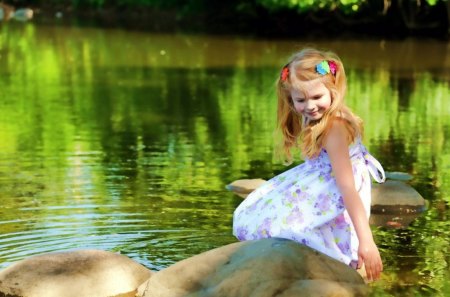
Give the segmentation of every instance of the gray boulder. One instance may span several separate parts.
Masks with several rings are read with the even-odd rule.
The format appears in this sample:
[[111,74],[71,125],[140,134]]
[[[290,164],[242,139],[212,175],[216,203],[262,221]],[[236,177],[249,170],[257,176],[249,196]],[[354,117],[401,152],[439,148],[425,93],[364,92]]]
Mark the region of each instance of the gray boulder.
[[376,226],[385,226],[395,228],[402,228],[407,226],[417,218],[426,208],[426,202],[422,196],[411,186],[399,180],[387,180],[384,184],[372,184],[372,199],[370,223]]
[[426,207],[425,199],[413,188],[409,185],[401,181],[395,180],[387,180],[385,183],[372,185],[372,212],[374,213],[387,214],[385,213],[403,214],[420,213],[424,211]]
[[31,257],[14,264],[0,272],[0,296],[15,297],[83,297],[135,296],[138,287],[151,277],[152,272],[143,266],[123,255],[97,250],[81,250],[69,252],[51,253]]
[[281,297],[314,296],[366,296],[368,288],[362,278],[355,270],[344,264],[310,248],[290,240],[272,238],[253,241],[238,242],[205,252],[177,263],[156,273],[138,289],[138,296],[153,297],[244,297],[250,296],[261,297],[277,296]]

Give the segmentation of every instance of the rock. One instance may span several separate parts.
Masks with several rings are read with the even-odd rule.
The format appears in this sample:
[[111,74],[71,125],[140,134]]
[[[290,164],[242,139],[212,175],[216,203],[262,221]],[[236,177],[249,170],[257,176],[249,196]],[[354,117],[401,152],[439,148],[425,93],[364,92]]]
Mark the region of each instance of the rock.
[[308,247],[286,239],[269,238],[255,241],[238,242],[205,252],[177,263],[156,273],[145,283],[138,288],[138,296],[153,297],[179,297],[183,296],[210,297],[230,297],[253,296],[263,297],[276,296],[284,297],[311,296],[366,296],[368,289],[360,275],[353,269],[342,263]]
[[402,228],[406,227],[418,217],[426,208],[426,202],[420,194],[413,188],[409,185],[403,182],[394,180],[388,180],[382,184],[373,184],[372,189],[372,199],[370,224],[377,226],[383,226],[393,228]]
[[382,184],[373,184],[372,189],[372,213],[376,213],[385,214],[389,213],[394,214],[402,214],[421,213],[426,209],[426,205],[425,201],[417,191],[409,185],[400,181],[388,180]]
[[261,185],[265,182],[267,182],[263,179],[244,179],[240,180],[237,180],[226,186],[227,189],[235,193],[241,197],[244,198],[255,189]]
[[27,21],[33,18],[33,10],[28,8],[23,8],[21,9],[17,9],[12,16],[14,20],[21,21]]
[[389,179],[395,180],[406,181],[410,180],[414,177],[413,176],[407,173],[401,172],[385,172],[386,178]]
[[406,227],[413,222],[416,218],[420,216],[420,214],[419,213],[411,214],[403,214],[399,215],[395,214],[386,214],[372,213],[369,220],[370,225],[377,226],[381,226],[395,229],[404,228]]
[[0,296],[17,297],[96,297],[119,296],[134,296],[138,287],[151,277],[152,272],[143,266],[125,256],[115,253],[97,250],[81,250],[77,251],[44,254],[31,257],[13,264],[0,272]]

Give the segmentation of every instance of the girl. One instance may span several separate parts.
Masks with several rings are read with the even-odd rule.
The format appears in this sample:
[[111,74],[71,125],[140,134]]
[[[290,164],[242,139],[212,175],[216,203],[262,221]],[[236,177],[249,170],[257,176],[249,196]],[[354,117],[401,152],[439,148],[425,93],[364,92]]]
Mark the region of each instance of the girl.
[[382,271],[382,262],[368,222],[371,199],[371,175],[379,182],[383,182],[385,178],[383,169],[378,161],[371,156],[361,142],[362,132],[362,121],[345,106],[346,78],[343,65],[335,54],[311,49],[304,49],[293,56],[290,61],[282,70],[277,83],[278,103],[278,128],[282,135],[281,149],[288,161],[292,161],[291,149],[300,146],[305,162],[273,178],[251,193],[238,207],[234,212],[233,233],[240,240],[251,240],[272,237],[279,237],[295,240],[356,268],[360,268],[364,263],[369,281],[377,279]]

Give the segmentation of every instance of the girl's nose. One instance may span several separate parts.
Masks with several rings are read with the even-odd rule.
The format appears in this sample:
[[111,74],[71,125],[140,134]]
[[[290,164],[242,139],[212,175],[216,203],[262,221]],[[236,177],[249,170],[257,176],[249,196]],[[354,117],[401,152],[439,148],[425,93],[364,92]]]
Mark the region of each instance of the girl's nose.
[[309,110],[313,110],[315,107],[315,105],[313,101],[311,100],[307,100],[306,109]]

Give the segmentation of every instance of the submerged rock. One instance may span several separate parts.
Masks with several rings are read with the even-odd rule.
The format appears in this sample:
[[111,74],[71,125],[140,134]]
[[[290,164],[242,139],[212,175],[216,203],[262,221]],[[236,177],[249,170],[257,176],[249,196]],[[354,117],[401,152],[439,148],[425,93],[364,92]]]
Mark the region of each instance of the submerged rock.
[[17,297],[85,297],[134,296],[139,285],[143,283],[150,278],[152,272],[138,263],[123,255],[97,250],[82,250],[69,252],[50,253],[31,257],[14,264],[0,272],[0,296]]
[[373,184],[372,191],[372,201],[370,223],[376,226],[384,226],[394,228],[402,228],[407,226],[417,218],[426,208],[426,202],[422,196],[411,186],[401,181],[395,180],[388,180],[382,184]]
[[342,263],[308,247],[286,239],[269,238],[255,241],[238,242],[214,249],[184,260],[156,273],[138,289],[138,296],[151,297],[179,297],[186,296],[207,297],[231,297],[254,296],[262,297],[277,296],[289,297],[306,296],[366,296],[368,289],[360,275],[353,269]]

